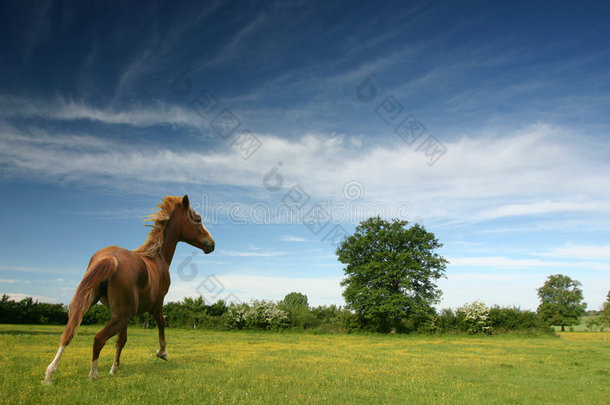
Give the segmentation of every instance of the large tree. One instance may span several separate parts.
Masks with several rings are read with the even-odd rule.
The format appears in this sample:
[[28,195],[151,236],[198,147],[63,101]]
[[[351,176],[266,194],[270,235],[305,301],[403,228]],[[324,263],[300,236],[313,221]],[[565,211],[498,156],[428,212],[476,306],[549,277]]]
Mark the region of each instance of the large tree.
[[444,273],[447,261],[435,251],[442,246],[432,233],[426,231],[422,225],[407,227],[408,221],[395,220],[389,221],[376,217],[361,222],[354,234],[343,240],[336,251],[339,261],[345,265],[344,270],[346,277],[341,284],[346,287],[343,294],[349,308],[355,311],[362,327],[376,331],[405,330],[405,322],[413,325],[433,312],[432,304],[439,300],[441,293],[435,283]]
[[558,274],[549,276],[543,286],[537,289],[538,295],[541,301],[537,311],[542,320],[546,322],[550,325],[561,326],[561,331],[564,331],[566,326],[574,325],[579,323],[579,318],[585,314],[586,305],[583,301],[583,294],[580,288],[581,283],[564,275]]

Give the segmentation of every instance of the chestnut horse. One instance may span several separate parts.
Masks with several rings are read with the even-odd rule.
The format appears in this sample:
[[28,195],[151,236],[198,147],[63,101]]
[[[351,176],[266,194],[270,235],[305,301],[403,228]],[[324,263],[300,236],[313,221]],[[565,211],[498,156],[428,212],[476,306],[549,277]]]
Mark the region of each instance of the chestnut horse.
[[51,384],[53,374],[56,370],[62,354],[74,335],[76,329],[91,306],[100,301],[111,310],[111,318],[104,328],[95,335],[93,346],[93,355],[89,378],[94,379],[98,378],[97,365],[100,352],[108,339],[118,333],[116,341],[116,357],[109,373],[113,375],[118,371],[120,354],[127,340],[127,323],[136,314],[150,313],[157,323],[159,335],[159,347],[156,356],[167,361],[166,343],[164,334],[165,320],[162,314],[163,301],[170,284],[169,268],[178,242],[182,241],[201,249],[207,254],[214,250],[215,242],[201,222],[201,217],[192,210],[187,195],[183,197],[166,196],[158,206],[160,210],[148,217],[154,224],[144,244],[133,251],[114,246],[107,247],[95,253],[92,257],[84,277],[77,289],[70,306],[68,322],[61,338],[61,344],[54,359],[47,368],[44,383]]

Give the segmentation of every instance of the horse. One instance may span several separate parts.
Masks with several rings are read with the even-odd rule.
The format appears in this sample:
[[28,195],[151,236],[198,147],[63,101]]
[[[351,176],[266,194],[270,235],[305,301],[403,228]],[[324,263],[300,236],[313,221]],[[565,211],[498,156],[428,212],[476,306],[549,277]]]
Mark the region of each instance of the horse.
[[170,286],[170,277],[169,268],[178,242],[182,241],[202,250],[206,254],[212,253],[215,246],[214,240],[202,223],[201,217],[191,208],[187,194],[183,197],[165,196],[157,206],[159,210],[144,220],[153,222],[152,228],[143,245],[131,251],[117,246],[110,246],[98,251],[93,255],[83,278],[77,289],[70,305],[68,322],[62,335],[60,345],[55,357],[46,370],[44,384],[50,384],[64,350],[72,339],[86,312],[99,301],[111,309],[111,320],[94,336],[92,361],[89,376],[93,381],[98,378],[97,364],[100,352],[108,339],[117,334],[115,359],[110,370],[112,376],[118,371],[121,352],[127,340],[127,323],[136,314],[150,313],[156,321],[159,337],[159,347],[155,356],[167,361],[166,343],[164,334],[165,322],[162,312],[164,298]]

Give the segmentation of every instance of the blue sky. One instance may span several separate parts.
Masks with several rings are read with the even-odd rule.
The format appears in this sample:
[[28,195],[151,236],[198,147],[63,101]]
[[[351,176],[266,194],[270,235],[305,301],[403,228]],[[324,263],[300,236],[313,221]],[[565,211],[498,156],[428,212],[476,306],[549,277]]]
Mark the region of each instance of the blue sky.
[[610,148],[608,144],[610,121],[610,36],[608,3],[533,2],[498,4],[486,2],[234,2],[122,4],[42,1],[2,3],[0,31],[0,210],[1,231],[0,292],[16,297],[33,296],[42,300],[68,303],[93,252],[110,244],[135,249],[147,236],[142,222],[164,195],[188,195],[216,240],[216,251],[207,257],[187,245],[179,246],[171,268],[172,280],[168,301],[201,295],[208,300],[280,299],[291,291],[304,292],[313,305],[341,303],[342,268],[334,253],[337,241],[371,213],[421,223],[445,244],[441,252],[449,261],[440,307],[455,307],[474,301],[536,309],[536,290],[550,274],[562,273],[581,281],[589,309],[598,309],[610,287]]

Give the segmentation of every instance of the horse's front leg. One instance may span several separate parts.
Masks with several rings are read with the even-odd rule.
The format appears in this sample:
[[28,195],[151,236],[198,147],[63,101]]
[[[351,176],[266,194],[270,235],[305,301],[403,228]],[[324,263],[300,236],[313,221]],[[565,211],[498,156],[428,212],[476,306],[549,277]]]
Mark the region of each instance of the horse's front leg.
[[164,331],[166,323],[163,315],[161,311],[154,312],[154,317],[157,324],[159,336],[159,348],[157,352],[156,356],[162,359],[167,361],[166,341],[165,338]]

